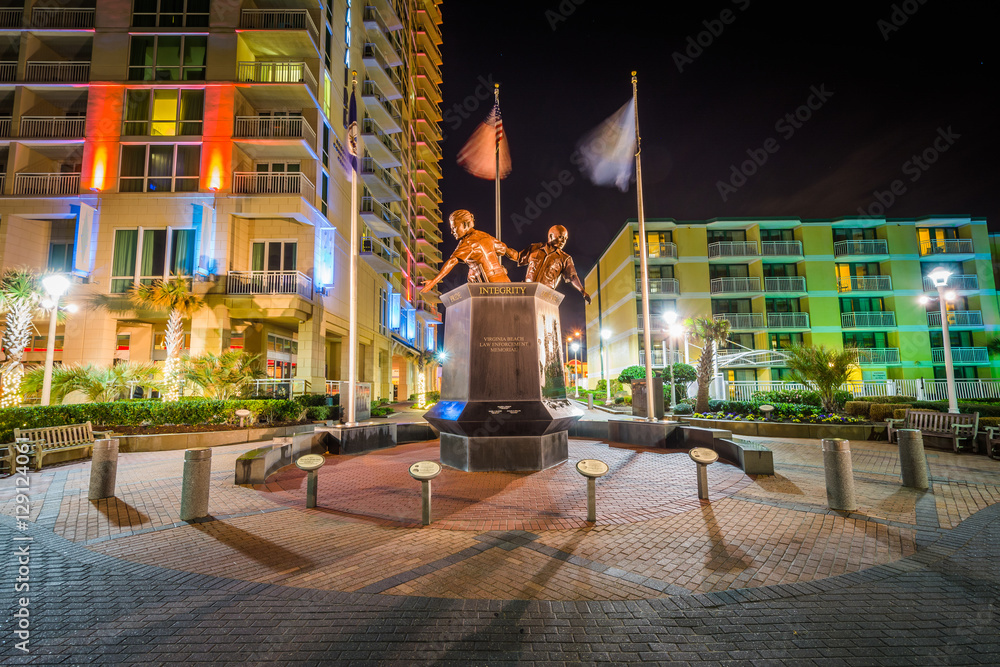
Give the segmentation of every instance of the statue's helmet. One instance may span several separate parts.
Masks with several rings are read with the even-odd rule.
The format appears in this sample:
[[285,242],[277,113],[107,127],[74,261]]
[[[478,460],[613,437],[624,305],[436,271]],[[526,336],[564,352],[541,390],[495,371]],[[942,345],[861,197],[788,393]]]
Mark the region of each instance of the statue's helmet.
[[449,221],[453,235],[457,238],[460,238],[466,234],[474,228],[474,215],[468,210],[461,209],[453,212],[449,217]]
[[566,244],[568,240],[568,230],[563,225],[554,225],[548,231],[548,242],[561,250]]

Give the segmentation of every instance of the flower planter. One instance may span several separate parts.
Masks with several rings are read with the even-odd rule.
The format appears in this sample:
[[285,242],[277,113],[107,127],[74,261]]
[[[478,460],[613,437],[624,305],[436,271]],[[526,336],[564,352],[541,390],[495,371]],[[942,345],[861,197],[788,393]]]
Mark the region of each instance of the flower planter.
[[809,438],[810,439],[837,438],[860,441],[872,439],[873,433],[877,435],[885,430],[873,424],[815,424],[760,421],[746,421],[707,419],[680,416],[676,417],[685,423],[704,428],[717,428],[729,430],[734,434],[763,437]]

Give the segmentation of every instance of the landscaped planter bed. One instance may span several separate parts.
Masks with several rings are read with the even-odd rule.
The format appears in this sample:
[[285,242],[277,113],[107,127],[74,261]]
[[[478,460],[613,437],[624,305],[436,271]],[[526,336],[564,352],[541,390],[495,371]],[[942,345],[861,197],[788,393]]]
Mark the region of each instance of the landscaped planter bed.
[[781,422],[705,419],[683,416],[677,416],[676,418],[691,425],[706,428],[716,428],[730,430],[733,434],[764,437],[808,438],[812,439],[837,438],[852,440],[868,440],[884,432],[884,427],[872,424],[803,424]]

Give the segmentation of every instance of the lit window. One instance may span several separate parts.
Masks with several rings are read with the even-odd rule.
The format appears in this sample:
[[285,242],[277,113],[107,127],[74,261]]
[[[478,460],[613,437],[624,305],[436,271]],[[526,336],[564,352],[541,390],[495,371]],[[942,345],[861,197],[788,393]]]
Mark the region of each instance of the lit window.
[[157,145],[126,145],[122,147],[119,188],[121,192],[192,192],[198,190],[200,169],[201,149],[200,145],[185,145],[159,144]]
[[202,134],[202,126],[204,106],[204,89],[131,89],[126,92],[125,114],[123,136],[194,136]]
[[148,284],[178,275],[189,276],[193,274],[195,255],[195,231],[191,229],[116,229],[112,265],[111,293],[125,293],[136,284]]
[[56,242],[50,244],[48,263],[47,267],[49,271],[63,273],[67,273],[71,271],[73,266],[74,243],[70,242]]
[[201,35],[136,35],[131,38],[128,79],[132,81],[193,81],[205,79],[205,65],[207,46],[207,36]]

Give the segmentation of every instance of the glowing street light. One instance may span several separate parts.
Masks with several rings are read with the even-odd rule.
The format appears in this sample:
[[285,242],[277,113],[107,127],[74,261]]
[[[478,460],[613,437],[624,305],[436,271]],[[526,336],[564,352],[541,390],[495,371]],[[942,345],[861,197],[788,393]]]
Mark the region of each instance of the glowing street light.
[[[953,291],[945,292],[946,285],[952,272],[942,267],[932,270],[928,275],[937,291],[941,317],[942,333],[949,407],[948,412],[954,414],[958,414],[957,395],[954,367],[950,339],[949,324],[947,314],[946,302],[954,300],[956,296]],[[919,301],[924,304],[930,303],[933,299],[925,295]]]
[[52,373],[54,362],[54,351],[58,312],[59,298],[69,290],[70,282],[66,277],[60,274],[54,274],[46,277],[41,281],[49,299],[41,305],[51,309],[49,328],[46,351],[41,399],[41,405],[46,406],[50,405]]

